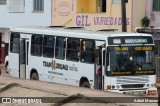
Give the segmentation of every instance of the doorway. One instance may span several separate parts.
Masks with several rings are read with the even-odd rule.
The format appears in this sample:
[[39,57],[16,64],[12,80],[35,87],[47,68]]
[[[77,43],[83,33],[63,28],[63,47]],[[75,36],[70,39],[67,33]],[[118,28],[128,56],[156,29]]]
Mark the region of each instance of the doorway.
[[29,41],[26,39],[21,39],[20,44],[20,49],[19,62],[19,68],[20,66],[19,70],[20,68],[19,73],[19,78],[27,79],[26,78],[26,70],[28,62],[28,47]]
[[101,46],[99,50],[98,48],[97,51],[98,53],[96,57],[95,68],[95,89],[103,90],[104,84],[103,86],[104,82],[104,76],[103,78],[104,74],[104,71],[105,67],[104,69],[105,65],[105,48],[101,48]]

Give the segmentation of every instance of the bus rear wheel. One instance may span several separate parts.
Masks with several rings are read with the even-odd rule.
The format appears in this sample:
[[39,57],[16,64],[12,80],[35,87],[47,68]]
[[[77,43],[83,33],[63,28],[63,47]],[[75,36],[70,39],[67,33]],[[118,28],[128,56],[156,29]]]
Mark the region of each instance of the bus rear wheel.
[[81,87],[90,88],[90,85],[88,81],[86,81],[81,85],[83,86]]
[[31,79],[32,80],[39,80],[38,74],[34,72],[33,74],[32,72]]

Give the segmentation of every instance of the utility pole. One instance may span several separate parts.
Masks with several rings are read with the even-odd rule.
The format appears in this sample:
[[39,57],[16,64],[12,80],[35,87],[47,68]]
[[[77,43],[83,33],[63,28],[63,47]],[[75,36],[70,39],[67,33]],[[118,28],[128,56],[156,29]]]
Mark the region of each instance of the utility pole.
[[126,3],[128,3],[128,0],[121,0],[121,8],[122,22],[122,32],[127,32],[127,28],[126,19]]

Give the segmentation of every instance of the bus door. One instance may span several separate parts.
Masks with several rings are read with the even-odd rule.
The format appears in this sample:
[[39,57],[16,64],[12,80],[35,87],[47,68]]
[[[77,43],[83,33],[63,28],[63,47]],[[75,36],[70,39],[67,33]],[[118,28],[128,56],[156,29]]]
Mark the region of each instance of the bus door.
[[27,79],[26,78],[26,71],[28,63],[28,54],[29,40],[24,38],[23,40],[23,37],[20,41],[20,49],[19,62],[19,78]]
[[105,48],[101,48],[100,46],[100,48],[96,50],[96,54],[95,61],[96,59],[95,66],[95,89],[99,89],[102,90],[103,88],[104,80],[103,82],[104,77],[103,79],[104,72],[105,66],[104,68],[105,64],[104,66],[105,62]]

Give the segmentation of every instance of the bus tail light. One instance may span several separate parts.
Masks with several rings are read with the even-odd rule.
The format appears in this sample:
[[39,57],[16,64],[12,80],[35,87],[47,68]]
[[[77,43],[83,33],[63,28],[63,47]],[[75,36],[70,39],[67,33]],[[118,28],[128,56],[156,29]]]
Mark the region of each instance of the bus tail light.
[[156,94],[156,90],[148,90],[148,95],[152,95]]
[[107,90],[111,89],[111,85],[107,85]]

